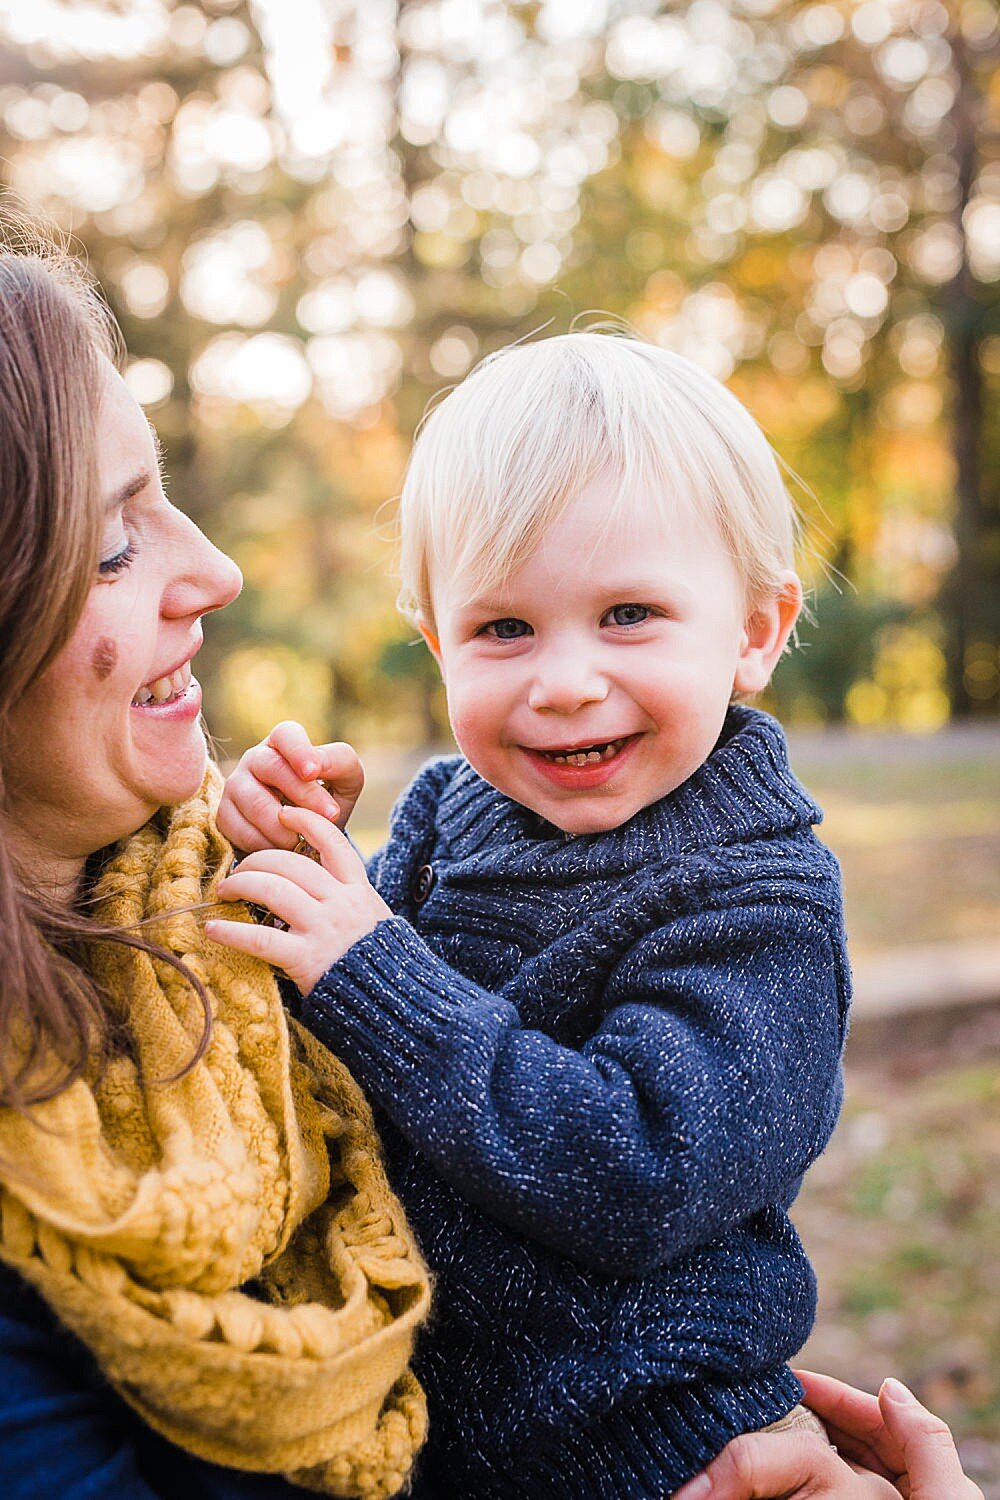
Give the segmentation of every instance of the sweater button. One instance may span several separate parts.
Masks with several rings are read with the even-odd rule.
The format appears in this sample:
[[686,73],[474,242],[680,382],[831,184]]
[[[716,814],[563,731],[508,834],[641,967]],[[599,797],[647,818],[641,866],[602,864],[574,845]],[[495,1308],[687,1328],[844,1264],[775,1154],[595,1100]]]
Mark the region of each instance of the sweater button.
[[426,901],[432,890],[436,880],[436,876],[433,867],[428,863],[419,868],[414,879],[411,893],[413,901],[418,905],[422,905]]

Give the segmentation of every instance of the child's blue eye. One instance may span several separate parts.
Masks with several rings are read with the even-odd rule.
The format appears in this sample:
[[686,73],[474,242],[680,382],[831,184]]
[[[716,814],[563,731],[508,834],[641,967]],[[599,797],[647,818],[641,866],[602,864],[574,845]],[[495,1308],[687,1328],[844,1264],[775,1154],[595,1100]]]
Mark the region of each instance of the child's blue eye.
[[620,626],[629,626],[643,623],[651,614],[649,607],[637,604],[621,604],[614,607],[608,612],[608,616],[613,624]]
[[531,628],[525,621],[512,617],[508,617],[491,622],[483,627],[483,633],[488,634],[499,640],[511,640],[518,639],[531,633]]
[[101,560],[98,567],[99,575],[104,576],[113,575],[121,572],[128,568],[136,555],[136,548],[130,539],[120,552],[106,559]]

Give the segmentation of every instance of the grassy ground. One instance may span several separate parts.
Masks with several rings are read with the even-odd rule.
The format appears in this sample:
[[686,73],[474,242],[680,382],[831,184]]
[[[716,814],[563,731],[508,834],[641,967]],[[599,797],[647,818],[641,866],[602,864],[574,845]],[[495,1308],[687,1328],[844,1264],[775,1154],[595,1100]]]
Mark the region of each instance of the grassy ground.
[[[951,1423],[961,1442],[964,1461],[990,1500],[1000,1500],[1000,1007],[967,1014],[944,1013],[916,1024],[883,1023],[857,1027],[848,1049],[845,1115],[826,1154],[809,1174],[794,1215],[819,1275],[819,1323],[800,1360],[874,1390],[887,1372],[900,1376]],[[823,834],[842,862],[852,952],[1000,935],[1000,740],[995,732],[965,730],[921,740],[844,734],[792,737],[793,763],[827,811]]]
[[851,947],[855,952],[908,943],[1000,936],[1000,731],[966,728],[923,739],[843,733],[791,736],[792,759],[796,770],[826,810],[822,834],[842,861]]
[[934,1044],[927,1038],[913,1062],[905,1040],[888,1049],[884,1040],[867,1050],[861,1036],[851,1049],[868,1055],[847,1064],[848,1096],[844,1115],[830,1148],[809,1174],[793,1215],[819,1275],[820,1307],[817,1328],[799,1359],[805,1367],[826,1370],[874,1391],[886,1373],[895,1373],[953,1425],[967,1466],[991,1500],[1000,1498],[1000,1009],[964,1019]]

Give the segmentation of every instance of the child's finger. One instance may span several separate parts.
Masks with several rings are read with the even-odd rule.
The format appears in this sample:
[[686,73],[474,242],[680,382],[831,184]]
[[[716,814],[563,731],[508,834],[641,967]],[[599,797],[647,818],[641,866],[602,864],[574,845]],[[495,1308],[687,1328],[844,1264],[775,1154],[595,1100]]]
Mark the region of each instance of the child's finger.
[[312,859],[302,854],[288,850],[269,848],[246,856],[232,873],[223,878],[217,886],[217,893],[222,900],[243,899],[232,894],[230,883],[245,873],[268,874],[287,881],[315,900],[320,900],[331,893],[330,874]]
[[[237,808],[231,798],[226,804],[220,806],[217,818],[218,829],[236,851],[247,854],[256,851],[262,851],[274,846],[276,839],[270,839],[247,820]],[[278,821],[276,808],[273,819],[280,836],[280,841],[290,848],[294,846],[294,838]]]
[[339,880],[349,884],[367,881],[367,873],[363,862],[346,837],[335,825],[306,809],[298,807],[284,807],[279,815],[285,825],[304,837],[316,850],[320,856],[322,868]]
[[[298,884],[272,871],[245,869],[241,866],[235,873],[219,884],[218,893],[221,900],[228,901],[241,901],[265,908],[294,930],[306,927],[316,911],[316,900]],[[261,858],[257,855],[250,858]]]
[[356,801],[363,790],[365,779],[363,767],[357,753],[350,745],[343,742],[335,742],[315,747],[320,763],[319,775],[335,793],[347,800]]
[[246,758],[250,777],[242,777],[238,770],[230,780],[236,783],[240,804],[245,813],[253,819],[258,809],[264,811],[266,805],[264,799],[270,798],[271,804],[277,803],[276,793],[296,805],[305,806],[321,815],[333,819],[339,814],[339,808],[334,798],[317,779],[303,779],[288,760],[274,747],[263,743]]
[[[290,849],[294,846],[294,840],[279,819],[278,814],[283,804],[280,795],[263,784],[247,769],[238,769],[228,780],[220,807],[220,829],[240,847],[252,851],[274,847]],[[241,842],[230,836],[229,819],[237,817],[254,831],[253,842]]]
[[311,781],[322,774],[320,755],[303,726],[295,721],[282,721],[272,729],[265,742],[281,755],[297,775],[305,781]]
[[290,933],[251,922],[241,922],[213,918],[205,921],[205,933],[209,939],[228,947],[248,954],[283,970],[294,963],[297,954],[296,941]]

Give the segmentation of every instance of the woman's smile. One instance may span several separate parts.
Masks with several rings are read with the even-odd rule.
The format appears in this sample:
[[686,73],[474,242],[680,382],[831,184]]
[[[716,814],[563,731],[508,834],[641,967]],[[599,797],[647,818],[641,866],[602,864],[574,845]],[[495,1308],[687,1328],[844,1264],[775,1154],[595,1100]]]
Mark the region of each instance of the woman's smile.
[[200,708],[200,686],[191,673],[190,658],[177,668],[158,676],[140,688],[132,700],[131,708],[162,715],[164,710],[185,706],[189,707],[197,698],[197,703],[191,713],[195,717]]
[[134,830],[160,806],[177,804],[197,791],[205,771],[206,749],[200,719],[202,694],[191,664],[202,643],[201,615],[229,603],[241,585],[239,570],[166,498],[161,483],[153,437],[148,422],[118,374],[107,363],[97,423],[98,479],[107,510],[101,563],[72,638],[18,706],[16,741],[28,748],[10,773],[12,802],[32,851],[68,864]]

